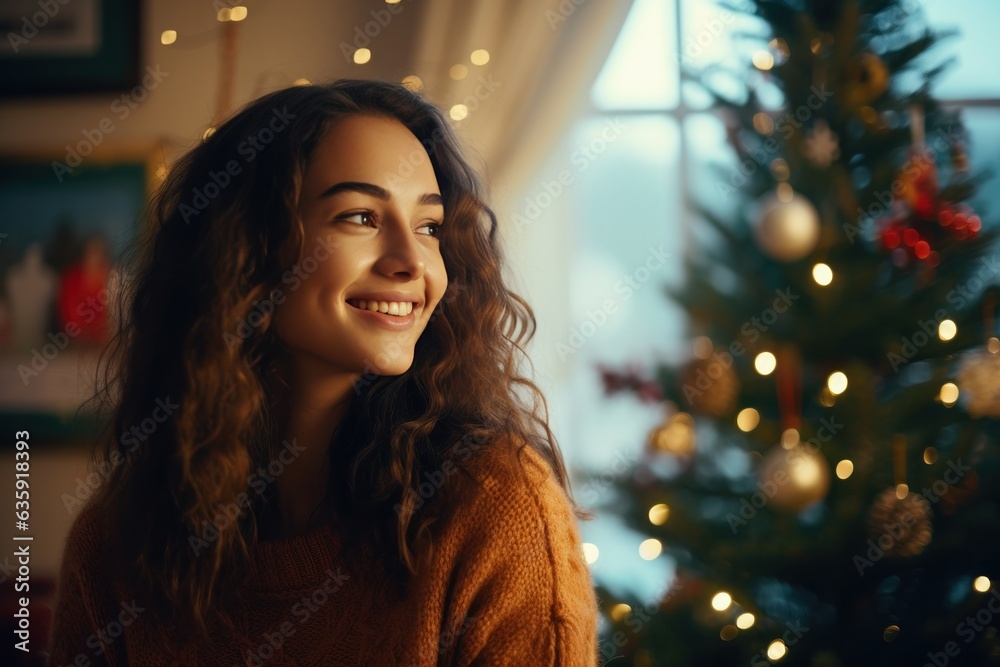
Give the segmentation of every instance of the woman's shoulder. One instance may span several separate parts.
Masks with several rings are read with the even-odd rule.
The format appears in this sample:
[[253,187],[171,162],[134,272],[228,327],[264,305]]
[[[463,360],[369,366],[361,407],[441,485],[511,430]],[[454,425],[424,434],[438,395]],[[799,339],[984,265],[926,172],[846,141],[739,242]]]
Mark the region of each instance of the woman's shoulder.
[[97,503],[92,497],[79,510],[72,521],[64,544],[62,566],[63,570],[79,568],[92,572],[100,571],[99,565],[105,560],[102,556],[107,550],[108,542],[107,527]]
[[[542,529],[542,534],[554,535],[568,528],[571,534],[576,532],[571,502],[547,455],[530,444],[517,444],[508,437],[482,445],[463,466],[474,479],[462,479],[451,499],[457,520],[452,523],[452,527],[470,534],[480,535],[525,529],[525,535],[538,535],[533,529]],[[556,531],[544,530],[555,526]]]
[[540,492],[551,495],[553,485],[561,488],[548,456],[532,445],[507,435],[481,442],[470,442],[466,445],[469,453],[462,465],[475,481],[465,485],[465,492],[488,498],[501,494]]
[[[454,619],[476,618],[477,628],[464,640],[484,647],[480,655],[526,654],[547,642],[550,649],[572,655],[596,656],[597,602],[583,550],[581,535],[570,500],[546,455],[530,444],[511,453],[502,449],[486,451],[473,464],[482,481],[459,505],[439,550],[438,566],[448,573],[450,590],[454,591]],[[521,641],[508,645],[491,644],[488,636],[503,637],[507,629],[516,625],[522,628]],[[516,659],[506,664],[525,664]],[[481,634],[485,640],[472,637]]]

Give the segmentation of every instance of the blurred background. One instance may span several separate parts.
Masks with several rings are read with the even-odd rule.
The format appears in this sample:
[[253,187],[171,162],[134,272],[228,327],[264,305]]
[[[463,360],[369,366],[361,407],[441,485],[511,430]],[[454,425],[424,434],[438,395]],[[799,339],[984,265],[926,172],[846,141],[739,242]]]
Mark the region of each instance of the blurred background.
[[[973,0],[614,0],[234,1],[8,0],[0,6],[0,333],[0,422],[3,426],[0,497],[13,498],[16,430],[31,432],[32,610],[45,625],[68,526],[102,476],[87,461],[95,425],[77,414],[113,320],[120,252],[136,234],[142,198],[163,179],[172,162],[242,104],[278,88],[348,77],[401,81],[445,109],[489,183],[509,260],[508,280],[534,307],[539,326],[529,351],[580,503],[599,512],[580,527],[601,607],[601,665],[893,665],[1000,664],[998,471],[1000,400],[1000,343],[995,313],[998,278],[996,231],[1000,191],[1000,4]],[[12,546],[0,551],[4,618],[17,572]]]

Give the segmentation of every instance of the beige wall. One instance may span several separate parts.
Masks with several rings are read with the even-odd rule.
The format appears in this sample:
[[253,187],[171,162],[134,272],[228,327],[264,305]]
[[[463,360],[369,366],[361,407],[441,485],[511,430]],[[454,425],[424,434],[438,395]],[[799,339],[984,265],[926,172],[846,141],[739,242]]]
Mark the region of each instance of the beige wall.
[[[110,105],[123,93],[27,99],[0,102],[0,150],[36,150],[45,146],[60,148],[83,140],[83,131],[97,128],[103,118],[110,117],[116,128],[104,137],[109,146],[145,145],[162,138],[183,146],[197,140],[213,118],[219,74],[221,25],[209,0],[144,1],[142,33],[143,65],[166,74],[145,99],[121,121]],[[374,57],[365,65],[350,64],[341,51],[341,42],[354,46],[355,28],[373,20],[369,12],[386,6],[378,3],[337,2],[318,0],[284,0],[280,2],[247,0],[248,16],[239,25],[233,104],[234,108],[265,92],[291,84],[300,77],[316,81],[347,76],[369,78],[401,78],[413,72],[406,71],[408,49],[419,18],[419,5],[407,0],[368,44]],[[167,29],[177,30],[178,40],[168,47],[160,44],[160,34]]]
[[[53,447],[39,443],[30,449],[30,529],[23,534],[13,529],[13,519],[5,522],[2,536],[5,546],[0,553],[0,583],[16,575],[17,561],[11,555],[17,544],[11,538],[14,533],[33,536],[31,543],[31,579],[55,575],[58,571],[66,536],[75,515],[64,504],[63,494],[75,497],[78,482],[86,479],[88,472],[88,453],[85,447]],[[15,464],[13,450],[6,450],[0,460],[0,496],[3,500],[4,509],[13,510]],[[71,507],[75,512],[79,507]]]

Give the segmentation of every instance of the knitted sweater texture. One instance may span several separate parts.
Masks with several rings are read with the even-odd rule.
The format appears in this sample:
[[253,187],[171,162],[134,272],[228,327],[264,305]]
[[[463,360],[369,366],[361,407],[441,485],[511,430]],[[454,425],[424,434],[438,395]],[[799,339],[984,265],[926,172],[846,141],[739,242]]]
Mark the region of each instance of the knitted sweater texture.
[[203,665],[225,667],[249,665],[275,667],[298,666],[526,666],[592,667],[598,663],[597,602],[569,501],[545,460],[528,446],[521,456],[527,475],[525,481],[498,456],[476,455],[467,465],[484,484],[462,498],[461,508],[446,515],[428,571],[401,597],[383,585],[378,558],[364,571],[351,571],[342,556],[348,546],[330,525],[294,537],[256,543],[246,587],[250,604],[230,612],[241,632],[212,638],[212,642],[167,642],[144,614],[144,603],[128,593],[103,563],[99,518],[88,503],[74,520],[64,552],[50,646],[50,666]]

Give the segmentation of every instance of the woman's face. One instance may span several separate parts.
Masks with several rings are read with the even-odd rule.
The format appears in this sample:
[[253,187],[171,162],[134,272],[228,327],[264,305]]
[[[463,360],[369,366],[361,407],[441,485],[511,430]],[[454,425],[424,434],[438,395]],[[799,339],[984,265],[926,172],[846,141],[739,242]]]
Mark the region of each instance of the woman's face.
[[305,231],[304,254],[283,281],[284,302],[276,306],[275,329],[300,362],[319,363],[349,373],[396,375],[406,372],[412,364],[415,345],[447,288],[447,277],[437,234],[445,216],[439,186],[428,155],[422,144],[400,121],[357,114],[337,121],[318,144],[305,173],[299,208]]

